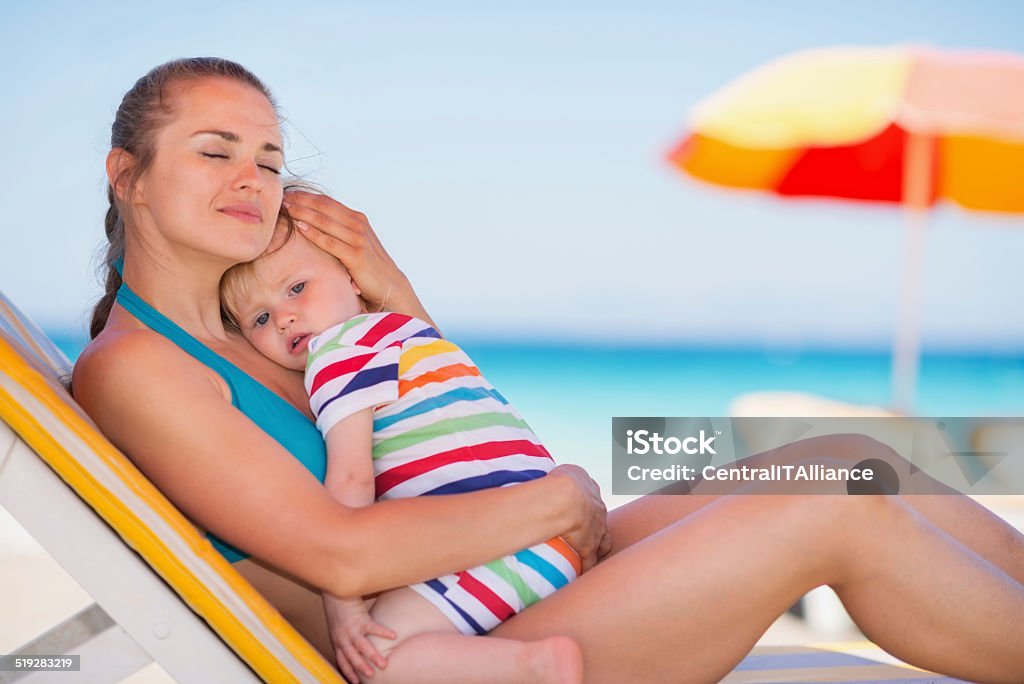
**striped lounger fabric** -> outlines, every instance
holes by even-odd
[[[789,646],[767,646],[755,648],[722,682],[726,684],[775,684],[800,682],[858,684],[952,684],[964,681],[882,661],[894,660],[869,641],[851,644],[823,645],[819,647]]]

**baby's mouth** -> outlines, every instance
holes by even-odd
[[[309,333],[303,333],[293,337],[290,342],[290,350],[292,353],[296,353],[302,343],[308,338]]]

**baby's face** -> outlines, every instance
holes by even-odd
[[[282,366],[304,371],[309,338],[363,311],[358,289],[345,269],[334,259],[295,233],[280,249],[258,260],[254,266],[254,276],[249,281],[248,295],[238,298],[235,314],[242,333],[259,352]]]

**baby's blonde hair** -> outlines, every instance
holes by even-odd
[[[275,230],[284,230],[286,234],[283,240],[271,249],[268,245],[268,249],[254,260],[237,264],[226,271],[220,282],[220,297],[222,317],[226,323],[236,330],[242,330],[237,315],[239,303],[251,295],[251,284],[258,279],[255,270],[255,265],[261,260],[282,248],[293,238],[296,231],[295,222],[283,204],[279,213]]]
[[[282,204],[275,230],[284,230],[285,236],[279,243],[268,249],[254,260],[237,264],[226,271],[220,282],[220,297],[222,318],[229,327],[237,331],[242,329],[237,315],[239,303],[251,295],[252,283],[258,280],[254,266],[261,260],[281,249],[291,240],[296,238],[296,230],[295,221]],[[326,252],[322,252],[337,262],[338,267],[348,272],[346,268],[336,257]],[[367,310],[366,302],[360,297],[364,310]]]

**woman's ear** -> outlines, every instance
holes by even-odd
[[[108,154],[106,160],[106,171],[109,182],[114,191],[115,197],[122,203],[126,201],[133,166],[135,161],[133,155],[122,148],[113,148]]]

